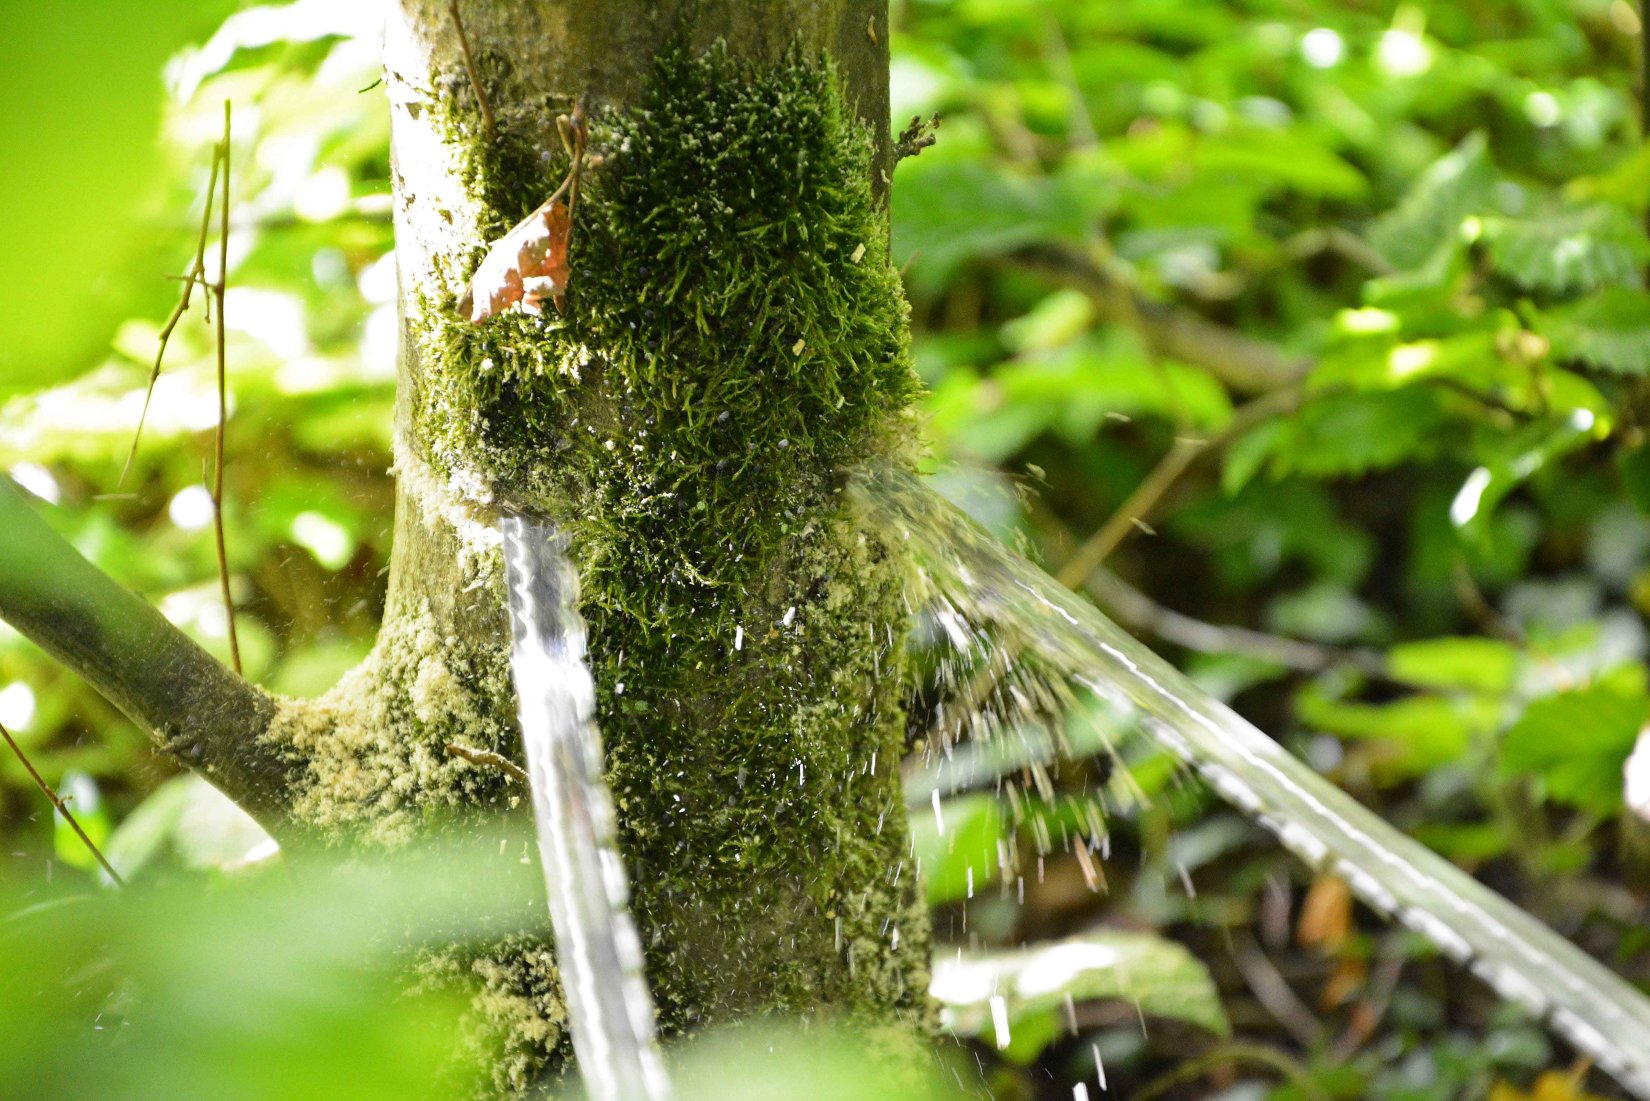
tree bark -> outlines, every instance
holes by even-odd
[[[601,725],[650,976],[667,1032],[756,1013],[848,1019],[906,1043],[927,1027],[927,926],[909,850],[897,766],[903,745],[904,611],[894,550],[853,515],[842,491],[843,470],[868,456],[909,460],[911,376],[900,285],[888,259],[885,195],[889,164],[886,6],[876,0],[493,1],[463,7],[468,43],[496,128],[488,134],[446,4],[404,0],[391,17],[386,50],[403,331],[396,436],[398,503],[387,615],[374,655],[323,700],[286,707],[272,736],[311,763],[295,804],[304,822],[342,837],[406,844],[445,814],[476,830],[513,801],[506,778],[444,751],[449,743],[518,756],[496,527],[500,503],[548,516],[570,532],[581,573]],[[579,102],[589,114],[592,156],[575,213],[567,307],[535,317],[513,310],[472,326],[454,308],[485,247],[553,191],[569,166],[554,119]],[[566,1050],[554,973],[541,942],[522,940],[446,964],[482,977],[481,1023],[505,1044],[497,1082],[517,1089]]]

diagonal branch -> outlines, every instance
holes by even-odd
[[[8,478],[0,481],[0,616],[81,676],[150,734],[159,748],[202,774],[277,836],[290,824],[288,802],[294,776],[301,766],[262,738],[277,710],[274,700],[227,669],[148,604],[95,568],[34,513]]]
[[[1341,665],[1376,677],[1387,673],[1387,664],[1378,652],[1359,648],[1340,648],[1265,633],[1247,627],[1207,623],[1164,606],[1103,567],[1097,567],[1082,584],[1118,621],[1135,630],[1146,632],[1195,652],[1217,654],[1239,654],[1300,671],[1317,672]]]
[[[1005,259],[1010,265],[1085,294],[1105,318],[1135,328],[1153,349],[1162,356],[1204,368],[1236,392],[1259,393],[1275,390],[1299,381],[1312,365],[1309,356],[1291,357],[1271,345],[1214,322],[1191,311],[1151,300],[1108,273],[1074,247],[1054,244],[1029,246],[1009,254]]]

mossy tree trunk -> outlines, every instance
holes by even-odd
[[[517,755],[495,520],[503,503],[550,517],[573,535],[608,761],[649,972],[667,1031],[750,1015],[825,1015],[910,1035],[925,1026],[928,935],[908,848],[900,784],[903,607],[892,549],[854,517],[841,493],[845,469],[869,457],[906,458],[912,390],[903,301],[887,252],[887,32],[879,1],[472,0],[462,6],[468,41],[496,127],[488,133],[445,2],[403,0],[390,19],[385,71],[392,104],[396,225],[403,325],[396,459],[399,488],[389,607],[375,654],[323,701],[286,708],[272,735],[311,764],[297,796],[298,817],[326,833],[403,844],[441,822],[485,823],[511,802],[506,778],[445,753],[450,742]],[[579,101],[590,117],[590,166],[577,204],[566,309],[533,316],[513,311],[472,326],[454,308],[485,247],[552,192],[569,166],[554,120]],[[565,1047],[553,970],[542,944],[522,940],[455,964],[485,981],[478,1008],[507,1042],[498,1080],[518,1087]]]

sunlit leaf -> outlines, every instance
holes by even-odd
[[[1120,998],[1135,1004],[1142,1015],[1176,1019],[1224,1036],[1231,1030],[1208,970],[1181,946],[1157,936],[1109,929],[1096,929],[1071,938],[1011,952],[962,954],[960,958],[937,958],[930,992],[940,1001],[946,1026],[959,1035],[986,1039],[1025,1062],[1034,1058],[1045,1042],[1058,1034],[1067,1002]],[[1015,1032],[1028,1031],[1037,1043],[1015,1047]]]
[[[1611,286],[1577,302],[1544,310],[1535,315],[1533,328],[1550,342],[1554,358],[1620,374],[1641,375],[1650,372],[1650,294],[1636,287]]]
[[[1596,205],[1573,210],[1542,214],[1528,218],[1487,217],[1482,220],[1482,237],[1497,268],[1519,284],[1537,291],[1563,293],[1637,281],[1646,260],[1650,260],[1650,241],[1638,223],[1625,211],[1615,207]]]
[[[1439,245],[1457,235],[1466,216],[1481,212],[1489,202],[1497,176],[1490,160],[1487,141],[1482,133],[1474,132],[1423,172],[1399,204],[1370,227],[1370,242],[1397,268],[1417,266],[1437,249]]]
[[[1587,687],[1548,696],[1529,704],[1521,718],[1504,734],[1500,766],[1509,774],[1539,777],[1548,798],[1605,814],[1620,809],[1623,799],[1623,767],[1650,712],[1650,696],[1646,695],[1643,668],[1634,666]]]
[[[999,800],[991,795],[981,794],[933,802],[932,808],[913,809],[911,820],[913,841],[929,903],[936,904],[969,897],[997,877],[1001,848],[1008,836]]]
[[[1511,688],[1520,662],[1519,652],[1508,643],[1494,639],[1478,637],[1426,639],[1394,646],[1388,653],[1388,663],[1393,676],[1413,685],[1438,689],[1456,688],[1493,693],[1506,691]]]

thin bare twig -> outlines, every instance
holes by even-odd
[[[216,549],[222,600],[225,608],[232,666],[237,674],[243,673],[231,588],[222,513],[227,411],[225,301],[227,282],[227,248],[229,228],[229,205],[231,105],[227,98],[224,103],[224,129],[217,157],[222,166],[222,185],[220,195],[220,219],[219,266],[216,281],[209,286],[217,305],[216,328],[216,355],[218,402],[218,418],[215,437],[215,461],[211,491]]]
[[[580,99],[569,116],[558,116],[557,123],[559,132],[570,158],[570,169],[563,186],[568,190],[568,214],[569,226],[567,238],[567,249],[571,247],[580,182],[585,160],[588,132],[585,116],[584,102]]]
[[[1080,546],[1062,566],[1056,576],[1061,583],[1072,588],[1080,587],[1130,533],[1145,523],[1168,493],[1197,458],[1206,450],[1223,446],[1262,421],[1293,409],[1302,401],[1299,387],[1291,386],[1260,397],[1239,408],[1219,433],[1211,438],[1177,437],[1173,446],[1104,524]]]
[[[1270,1068],[1293,1084],[1303,1095],[1316,1101],[1327,1101],[1327,1095],[1316,1083],[1303,1065],[1280,1050],[1258,1044],[1228,1041],[1217,1046],[1204,1055],[1184,1062],[1173,1070],[1147,1083],[1132,1095],[1133,1101],[1151,1101],[1178,1086],[1195,1080],[1226,1063],[1237,1062]]]
[[[0,724],[0,734],[31,777],[38,788],[43,793],[115,884],[125,888],[125,881],[85,831],[68,808],[64,800],[53,791],[33,765],[23,750],[3,724]]]
[[[1314,365],[1309,357],[1293,356],[1272,345],[1212,321],[1192,310],[1152,300],[1115,271],[1108,270],[1075,245],[1042,244],[1019,249],[1002,257],[1007,264],[1084,294],[1103,317],[1134,327],[1160,355],[1206,369],[1231,389],[1248,393],[1267,393],[1300,381]]]
[[[1378,652],[1363,649],[1335,647],[1267,633],[1239,626],[1212,624],[1165,607],[1102,566],[1089,575],[1084,587],[1121,623],[1199,653],[1240,654],[1304,672],[1317,672],[1336,667],[1348,667],[1370,675],[1384,675],[1387,665]]]
[[[1325,1025],[1298,996],[1254,937],[1246,931],[1229,934],[1229,944],[1233,961],[1245,983],[1260,1003],[1304,1049],[1314,1050],[1324,1038]]]
[[[482,113],[485,132],[488,138],[492,139],[496,133],[495,119],[490,103],[482,87],[458,5],[457,0],[450,0],[448,7],[459,41],[468,77]]]
[[[448,755],[460,758],[475,764],[484,765],[501,771],[511,779],[524,785],[530,785],[529,774],[501,754],[458,743],[447,743],[444,748]]]
[[[135,459],[146,417],[171,335],[190,305],[193,290],[198,285],[207,287],[204,276],[205,254],[214,200],[219,177],[220,159],[215,147],[213,156],[193,265],[187,275],[171,277],[182,280],[184,285],[179,300],[161,331],[157,350],[149,378],[137,428],[117,485],[122,484]]]

